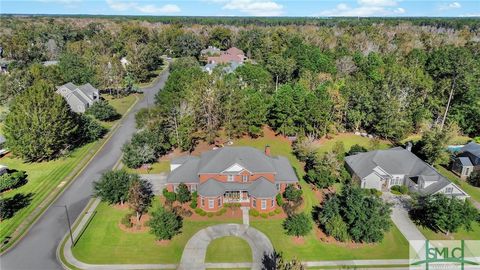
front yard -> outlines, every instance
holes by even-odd
[[[439,232],[435,232],[427,228],[422,227],[418,227],[419,229],[426,238],[430,240],[480,240],[480,225],[478,222],[474,222],[472,227],[472,231],[467,231],[461,228],[458,232],[454,233],[450,233],[449,235]]]
[[[213,240],[208,246],[206,255],[205,262],[210,263],[220,263],[224,262],[228,263],[237,262],[252,262],[252,251],[247,241],[237,237],[231,236],[226,236]]]
[[[175,237],[168,243],[160,243],[155,240],[154,236],[147,231],[143,232],[126,232],[119,228],[119,224],[122,217],[131,210],[115,207],[102,203],[96,208],[97,212],[73,249],[74,256],[79,260],[86,263],[97,264],[122,264],[132,263],[145,264],[168,263],[179,263],[184,247],[189,239],[198,231],[209,226],[221,223],[241,223],[241,219],[228,219],[224,218],[220,221],[215,219],[204,221],[193,221],[186,219],[183,223],[182,233]],[[153,207],[158,206],[159,202],[156,200]],[[218,259],[218,257],[213,257],[213,259]]]

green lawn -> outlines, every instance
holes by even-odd
[[[252,252],[248,242],[240,238],[232,236],[226,236],[214,240],[209,244],[206,255],[205,262],[209,263],[232,262],[252,262]]]
[[[448,236],[443,233],[439,232],[435,232],[427,228],[422,227],[418,227],[419,229],[426,238],[430,240],[453,240],[451,239],[460,240],[480,240],[480,225],[477,221],[472,227],[472,231],[467,231],[463,229],[462,229],[455,233],[450,233]]]
[[[152,164],[151,165],[151,170],[147,171],[147,170],[142,168],[134,169],[126,168],[127,171],[131,173],[146,174],[151,173],[149,174],[169,173],[170,171],[170,161],[163,160]]]
[[[476,200],[474,201],[480,202],[480,188],[470,185],[469,183],[465,181],[460,179],[459,177],[449,170],[442,166],[436,166],[436,168],[440,173],[446,177],[451,181],[459,186],[467,193],[471,196],[471,199]]]
[[[179,263],[183,250],[186,243],[196,232],[203,228],[220,223],[219,221],[192,221],[184,220],[182,233],[173,238],[171,242],[167,244],[157,244],[153,235],[147,232],[132,233],[128,233],[121,230],[118,225],[121,219],[129,210],[127,209],[117,209],[102,202],[97,208],[97,212],[73,249],[74,256],[82,262],[95,264],[124,263],[136,263],[140,264],[159,263]],[[241,223],[240,219],[225,219],[221,222],[236,223]],[[155,204],[159,205],[156,200]]]
[[[115,98],[115,96],[110,95],[106,94],[108,95],[102,95],[103,99],[104,97],[112,107],[114,107],[117,112],[122,116],[123,116],[134,103],[137,99],[137,98],[141,98],[141,94],[133,94],[126,96],[121,97],[119,98]],[[118,120],[116,121],[100,121],[103,126],[107,128],[111,128]]]
[[[285,234],[282,225],[282,220],[258,220],[250,221],[251,226],[255,227],[267,235],[272,242],[275,249],[283,254],[287,259],[296,258],[303,261],[334,260],[372,259],[404,259],[408,258],[409,245],[407,241],[396,227],[392,226],[391,231],[385,234],[385,238],[381,243],[375,244],[366,244],[359,247],[349,247],[343,244],[326,243],[319,240],[316,236],[314,230],[304,237],[305,244],[296,244],[292,241],[292,237]]]
[[[4,198],[10,198],[18,194],[26,195],[31,194],[30,200],[30,204],[17,212],[12,218],[5,220],[0,223],[0,241],[4,241],[7,236],[10,236],[13,232],[30,213],[41,204],[44,199],[56,188],[65,184],[61,183],[77,166],[81,165],[83,159],[92,151],[96,150],[95,143],[91,143],[73,151],[70,155],[54,161],[37,163],[24,163],[21,159],[13,158],[8,156],[0,159],[0,163],[7,166],[12,169],[23,170],[27,172],[28,176],[28,181],[25,185],[13,190],[5,192],[0,195]]]

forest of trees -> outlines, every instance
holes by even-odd
[[[310,135],[316,137],[340,131],[365,131],[397,142],[413,132],[428,130],[437,125],[441,129],[457,125],[466,136],[480,134],[480,51],[478,21],[466,19],[347,19],[323,20],[297,19],[193,18],[186,20],[168,17],[158,19],[105,17],[89,18],[71,18],[59,16],[26,18],[6,17],[0,38],[4,58],[12,61],[9,65],[9,74],[0,76],[0,96],[4,106],[39,79],[55,85],[70,81],[77,83],[90,83],[102,90],[123,89],[133,81],[146,81],[162,63],[160,56],[164,54],[178,58],[171,67],[171,74],[165,88],[156,99],[157,107],[140,113],[137,118],[139,127],[164,127],[168,132],[170,144],[190,151],[198,138],[212,141],[220,129],[224,129],[229,138],[246,134],[259,137],[263,125],[268,124],[278,133],[293,136]],[[209,45],[224,47],[235,46],[245,51],[251,62],[244,65],[231,74],[223,74],[220,69],[210,75],[200,70],[199,51]],[[46,60],[59,60],[58,65],[45,67],[39,63]],[[120,61],[124,57],[131,63],[123,68]]]

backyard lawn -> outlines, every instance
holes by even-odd
[[[19,210],[12,218],[5,220],[0,223],[0,241],[5,241],[28,215],[56,188],[66,184],[62,182],[77,166],[81,165],[82,161],[89,153],[97,148],[94,144],[99,144],[99,142],[94,142],[86,145],[73,151],[69,156],[54,161],[37,163],[25,163],[20,159],[7,156],[0,159],[0,163],[7,166],[12,169],[27,171],[28,178],[28,182],[24,185],[16,189],[2,193],[1,196],[5,199],[15,196],[26,196],[23,201],[28,202],[27,206]]]
[[[120,263],[118,264],[135,263],[141,264],[156,263],[179,263],[183,250],[186,243],[196,232],[203,228],[220,223],[219,221],[194,221],[184,220],[183,224],[182,233],[173,238],[170,243],[162,244],[157,243],[153,235],[148,232],[125,232],[120,229],[118,225],[122,217],[131,210],[125,209],[121,209],[102,203],[96,208],[97,212],[73,249],[74,256],[79,260],[86,263],[99,264]],[[241,219],[223,219],[222,222],[227,223],[241,223]],[[154,208],[159,204],[156,200]]]
[[[240,238],[232,236],[226,236],[213,240],[208,246],[206,255],[205,262],[210,263],[233,262],[252,262],[252,252],[248,242]]]
[[[282,225],[282,220],[272,220],[258,220],[250,221],[251,226],[255,227],[267,235],[272,242],[274,247],[277,251],[282,252],[285,257],[289,259],[296,258],[303,261],[336,260],[371,259],[404,259],[408,258],[409,245],[407,241],[396,227],[392,226],[391,231],[385,234],[385,238],[381,243],[375,244],[366,244],[359,246],[349,246],[346,244],[326,243],[319,240],[313,230],[304,238],[304,244],[297,244],[293,242],[293,238],[285,234]]]
[[[427,228],[422,227],[418,227],[419,229],[426,238],[430,240],[480,240],[480,225],[477,221],[472,227],[472,231],[467,231],[463,229],[462,229],[455,233],[450,233],[448,236],[443,233],[439,232],[435,232]]]
[[[169,173],[170,171],[170,161],[165,160],[161,160],[161,161],[151,164],[151,166],[150,170],[143,168],[133,169],[124,167],[126,168],[126,169],[129,173],[146,174],[152,174]]]
[[[451,181],[461,187],[465,192],[471,196],[471,199],[475,200],[475,201],[480,203],[480,188],[472,186],[467,182],[463,180],[462,180],[452,172],[444,167],[442,166],[436,166],[436,168],[440,173],[446,177]]]

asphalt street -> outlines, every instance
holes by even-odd
[[[144,93],[144,98],[140,100],[130,112],[122,120],[119,127],[108,141],[87,166],[73,181],[74,181],[54,203],[46,211],[37,221],[19,243],[0,258],[0,270],[46,270],[63,269],[57,260],[56,255],[56,250],[58,245],[68,230],[65,211],[63,207],[54,207],[59,206],[67,205],[70,218],[72,222],[80,215],[90,199],[92,194],[92,183],[97,180],[103,172],[110,170],[121,156],[121,148],[124,143],[129,140],[135,132],[135,114],[139,109],[144,108],[153,104],[155,95],[163,87],[168,76],[168,71],[164,71],[153,86],[142,89]]]

